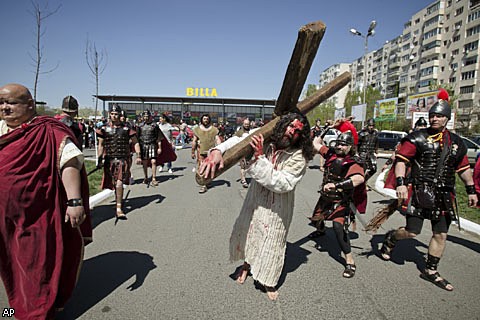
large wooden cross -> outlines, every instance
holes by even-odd
[[[290,60],[279,96],[277,100],[274,113],[277,117],[225,152],[223,156],[224,160],[224,168],[215,170],[215,178],[237,163],[244,157],[252,153],[254,149],[250,146],[251,136],[254,135],[262,134],[267,144],[281,115],[285,114],[297,108],[301,113],[305,114],[312,110],[321,103],[332,96],[350,82],[351,76],[349,72],[345,72],[323,87],[314,94],[301,102],[298,101],[302,90],[326,28],[324,22],[318,21],[303,26],[299,31],[296,44]],[[196,181],[201,185],[206,185],[213,179],[200,176],[197,170]]]

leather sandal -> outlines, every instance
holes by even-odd
[[[119,220],[127,220],[127,217],[125,213],[123,213],[123,211],[119,208],[117,208],[116,213],[116,218]]]
[[[343,277],[346,278],[352,278],[355,274],[356,269],[356,265],[354,264],[346,264],[343,274]]]
[[[437,286],[447,291],[453,291],[453,288],[451,289],[448,288],[448,285],[451,285],[446,279],[442,278],[438,272],[438,271],[432,274],[428,273],[427,269],[419,276],[423,279],[427,281],[431,282]]]
[[[393,238],[393,237],[395,230],[392,230],[386,233],[385,239],[380,250],[381,258],[384,260],[388,261],[391,259],[391,255],[393,250],[396,243],[396,239]]]

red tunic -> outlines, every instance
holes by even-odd
[[[2,188],[0,195],[0,274],[4,283],[11,307],[15,309],[15,317],[22,319],[41,319],[53,317],[56,308],[62,307],[70,296],[74,288],[83,256],[84,238],[91,239],[92,233],[88,200],[88,185],[84,167],[82,170],[82,196],[87,217],[81,228],[72,228],[70,222],[64,223],[67,199],[59,169],[59,156],[67,138],[76,142],[67,126],[50,117],[39,116],[27,124],[0,137],[0,184]]]

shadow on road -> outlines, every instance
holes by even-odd
[[[425,260],[424,258],[429,247],[416,239],[406,239],[404,240],[398,241],[392,253],[390,261],[394,263],[399,265],[403,265],[409,262],[414,263],[419,271],[423,272],[425,265]],[[381,259],[380,248],[384,240],[385,235],[373,235],[370,241],[371,243],[371,251],[363,252],[361,255],[369,257],[369,256],[374,255]],[[418,250],[418,247],[425,249],[425,252]]]
[[[76,319],[101,301],[133,276],[135,276],[135,281],[124,288],[132,291],[141,287],[150,271],[157,268],[153,261],[153,257],[148,254],[137,252],[116,251],[103,254],[84,261],[78,282],[71,298],[67,304],[63,312],[58,314],[57,319]],[[108,305],[103,308],[109,310]]]
[[[312,240],[307,237],[303,237],[305,238],[300,239],[293,243],[287,242],[287,244],[284,267],[278,283],[277,288],[281,287],[285,281],[287,274],[293,272],[299,268],[300,266],[308,261],[308,257],[312,252],[301,247],[303,245],[310,240]]]
[[[224,185],[228,186],[226,187],[231,187],[231,182],[227,180],[213,180],[210,184],[210,188],[217,187]]]
[[[127,215],[132,211],[136,209],[141,208],[155,201],[155,203],[160,203],[166,198],[159,194],[154,195],[132,198],[126,198],[124,202],[124,211]],[[112,200],[112,203],[108,205],[101,205],[94,208],[91,214],[92,223],[92,227],[95,228],[102,223],[110,219],[115,221],[115,204]]]
[[[456,237],[451,235],[447,235],[447,241],[448,241],[461,245],[474,251],[478,253],[480,253],[480,244],[475,242],[470,241],[465,239]]]

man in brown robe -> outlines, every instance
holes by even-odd
[[[4,284],[10,305],[15,311],[16,319],[49,319],[54,317],[55,311],[61,309],[71,295],[77,280],[84,249],[84,243],[91,241],[91,223],[89,215],[88,192],[88,184],[83,163],[83,155],[75,145],[77,141],[68,127],[51,117],[37,116],[35,104],[28,89],[20,84],[8,84],[0,88],[0,112],[2,119],[0,123],[0,184],[2,188],[0,195],[0,274]]]
[[[191,155],[192,159],[197,158],[197,167],[199,167],[202,161],[207,157],[208,151],[216,145],[220,143],[218,136],[219,130],[211,124],[211,118],[209,114],[204,114],[201,118],[201,124],[193,130],[194,135],[192,143],[192,151]],[[207,185],[202,185],[198,193],[205,193],[209,187]]]

